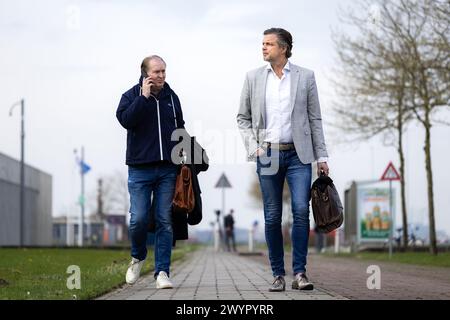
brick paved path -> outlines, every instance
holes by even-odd
[[[311,260],[311,275],[319,286],[324,286],[329,289],[338,291],[341,294],[351,299],[392,299],[396,300],[401,299],[450,299],[450,268],[429,267],[395,263],[354,259],[337,258],[320,256],[313,256]],[[381,274],[381,290],[371,290],[367,289],[366,281],[369,276],[366,269],[371,265],[379,265]]]
[[[102,300],[107,299],[122,300],[126,299],[137,300],[149,299],[154,300],[263,300],[267,299],[280,300],[318,300],[345,299],[341,296],[318,286],[312,291],[299,291],[290,289],[292,277],[286,277],[287,289],[284,293],[271,293],[267,291],[272,279],[270,268],[263,262],[235,254],[223,252],[216,253],[210,248],[205,248],[190,254],[188,259],[177,265],[172,266],[171,277],[175,285],[174,289],[162,290],[156,290],[152,274],[140,278],[134,286],[125,285],[119,289],[99,298]]]
[[[322,288],[334,291],[349,299],[380,300],[398,300],[402,299],[415,300],[429,299],[438,300],[450,300],[450,268],[430,267],[396,263],[365,260],[326,256],[314,254],[309,254],[308,259],[307,272],[311,281]],[[380,267],[381,277],[381,286],[380,290],[369,290],[366,283],[368,278],[371,274],[367,274],[367,268],[372,265],[376,265]],[[285,256],[286,271],[291,273],[291,256],[288,252]],[[267,264],[268,260],[266,256],[252,259],[261,263]]]

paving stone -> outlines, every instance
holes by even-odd
[[[225,300],[289,300],[296,299],[300,300],[311,299],[319,300],[326,299],[340,299],[344,297],[335,295],[328,291],[315,291],[308,294],[284,293],[268,293],[268,288],[272,281],[271,270],[265,263],[234,254],[223,252],[213,252],[213,248],[207,247],[194,252],[182,263],[172,266],[171,278],[174,283],[174,289],[168,290],[156,290],[155,281],[152,273],[142,277],[134,286],[127,285],[97,299],[110,300],[126,299],[133,300]]]

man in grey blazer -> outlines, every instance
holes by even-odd
[[[237,120],[238,126],[248,153],[248,160],[257,160],[257,169],[264,205],[265,233],[274,280],[268,291],[285,291],[285,279],[283,240],[281,227],[282,213],[282,197],[284,182],[287,181],[291,194],[293,220],[292,233],[292,249],[294,280],[291,288],[301,290],[313,290],[313,285],[306,276],[306,261],[308,250],[308,241],[310,225],[309,216],[309,205],[312,174],[311,162],[318,161],[318,172],[328,175],[327,154],[323,131],[320,107],[314,73],[310,70],[299,67],[289,62],[292,52],[292,35],[282,28],[272,28],[265,31],[262,46],[262,53],[267,65],[247,73],[242,92]]]

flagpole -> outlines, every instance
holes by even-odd
[[[81,163],[80,167],[81,181],[81,194],[80,198],[81,214],[80,224],[79,233],[79,239],[80,247],[82,247],[83,246],[84,234],[83,235],[84,229],[84,213],[85,209],[84,200],[84,171],[83,167],[84,161],[84,146],[82,146],[81,149]]]

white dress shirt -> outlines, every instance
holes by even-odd
[[[291,100],[291,85],[290,64],[288,60],[286,64],[283,68],[283,74],[281,78],[277,76],[270,63],[267,65],[268,73],[266,88],[265,102],[266,122],[266,135],[265,142],[275,143],[273,144],[282,143],[293,143],[291,123],[291,116],[292,112],[290,100]],[[327,162],[327,157],[321,157],[317,162]]]
[[[289,66],[289,62],[287,62],[283,69],[283,74],[281,80],[275,73],[270,64],[266,67],[269,69],[266,85],[266,94],[265,98],[266,114],[266,142],[275,143],[293,143],[291,124],[290,91],[291,85],[291,79]]]

